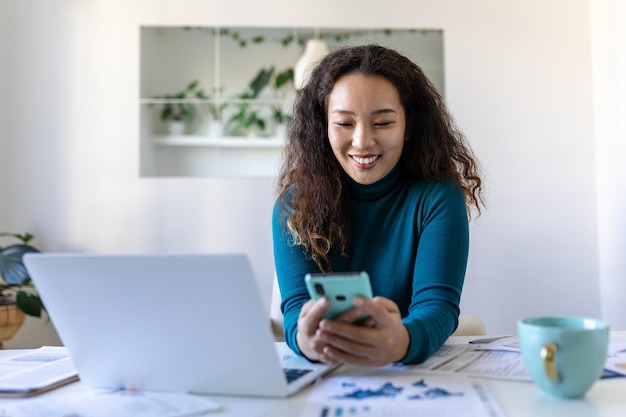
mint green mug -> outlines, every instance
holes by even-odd
[[[518,337],[524,363],[530,376],[543,391],[553,396],[564,398],[575,398],[583,396],[592,386],[602,374],[606,360],[608,348],[609,325],[604,321],[591,318],[560,316],[552,317],[538,317],[521,319],[517,324]]]

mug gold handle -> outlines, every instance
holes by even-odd
[[[544,361],[545,371],[547,375],[553,382],[560,383],[560,377],[557,370],[556,363],[556,354],[558,349],[556,343],[550,342],[544,345],[540,353],[541,357]]]

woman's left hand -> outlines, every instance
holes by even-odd
[[[331,363],[346,363],[365,366],[382,366],[399,361],[405,356],[409,346],[410,339],[407,329],[403,324],[398,306],[392,300],[382,297],[376,297],[370,300],[358,296],[355,300],[355,307],[335,320],[322,320],[317,331],[317,335],[325,344],[323,350],[324,362]],[[353,323],[366,313],[368,317],[357,325]]]

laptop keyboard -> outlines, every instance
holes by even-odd
[[[311,369],[307,369],[287,368],[283,368],[283,370],[287,379],[288,384],[289,383],[312,371]]]

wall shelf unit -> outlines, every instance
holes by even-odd
[[[443,31],[433,29],[353,29],[338,28],[319,30],[307,28],[237,27],[143,26],[140,30],[140,89],[138,102],[140,118],[140,175],[150,177],[168,176],[273,177],[277,176],[284,144],[285,119],[289,119],[296,93],[293,81],[293,68],[303,52],[306,41],[316,36],[324,40],[331,51],[339,46],[375,43],[394,47],[420,64],[433,83],[443,92]],[[183,119],[185,123],[183,134],[168,135],[167,120],[175,118]]]
[[[224,148],[254,149],[264,148],[269,149],[282,149],[284,145],[284,138],[280,137],[262,138],[229,137],[215,138],[210,138],[205,136],[195,135],[183,135],[179,136],[167,135],[153,135],[152,139],[155,145],[165,146],[182,147],[188,146],[199,147]]]

